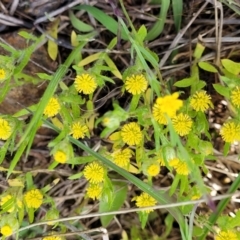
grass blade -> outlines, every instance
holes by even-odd
[[[170,0],[162,0],[158,2],[162,2],[161,4],[161,8],[158,20],[156,22],[152,28],[149,31],[147,35],[146,40],[154,40],[156,37],[160,35],[163,30],[165,23],[166,22],[167,14],[170,4]]]
[[[183,10],[183,1],[181,0],[172,0],[173,18],[174,16],[175,29],[176,27],[177,32],[179,31],[181,27],[181,23]]]

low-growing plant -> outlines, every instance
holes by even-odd
[[[104,51],[84,58],[81,52],[88,40],[89,35],[84,37],[72,32],[72,43],[76,47],[54,75],[38,73],[38,82],[50,81],[39,103],[25,108],[13,115],[0,115],[0,139],[4,142],[0,151],[0,163],[4,162],[6,154],[10,154],[12,158],[8,167],[0,169],[7,173],[8,188],[1,195],[1,212],[0,229],[3,239],[14,234],[21,238],[24,230],[37,225],[23,226],[34,223],[37,213],[42,205],[47,206],[47,211],[39,225],[46,224],[53,226],[53,232],[42,239],[64,239],[67,230],[63,223],[69,219],[59,219],[59,211],[53,198],[49,193],[53,185],[58,184],[59,179],[53,177],[52,184],[48,184],[40,189],[34,179],[39,170],[24,172],[15,169],[23,155],[29,153],[37,130],[42,126],[48,127],[56,132],[56,136],[48,144],[51,157],[51,162],[45,172],[50,173],[60,168],[62,164],[67,164],[73,168],[82,169],[67,178],[72,181],[84,178],[88,181],[84,198],[99,201],[99,213],[110,211],[110,215],[100,217],[102,226],[107,227],[114,217],[113,211],[120,210],[125,201],[139,208],[138,213],[142,228],[144,228],[155,207],[164,206],[169,213],[166,218],[166,232],[162,237],[167,238],[174,220],[179,224],[182,239],[204,239],[210,230],[219,239],[240,239],[240,234],[237,229],[240,216],[238,210],[233,218],[222,214],[230,198],[223,199],[214,209],[214,198],[210,197],[209,190],[202,176],[208,172],[205,161],[210,159],[215,160],[206,112],[214,107],[209,93],[205,90],[206,82],[199,77],[199,69],[219,75],[222,84],[213,84],[214,89],[228,101],[231,107],[231,118],[225,122],[219,133],[225,143],[224,152],[226,156],[232,143],[240,140],[240,131],[239,109],[240,105],[239,64],[227,59],[222,59],[220,67],[211,63],[200,61],[205,48],[201,43],[197,44],[193,55],[194,59],[189,77],[178,81],[173,86],[180,89],[174,91],[164,81],[158,68],[159,57],[144,45],[148,35],[145,25],[130,32],[123,19],[118,18],[122,32],[121,37],[131,43],[130,53],[132,65],[120,72],[111,57],[111,51],[118,42],[117,37],[113,38]],[[17,82],[26,76],[21,72],[29,61],[31,54],[44,37],[37,38],[22,31],[21,35],[32,42],[27,49],[19,51],[1,43],[0,46],[9,52],[9,56],[1,56],[0,69],[0,79],[2,86],[2,101],[10,88],[11,78]],[[127,104],[121,104],[116,100],[112,101],[113,109],[100,115],[95,107],[95,95],[109,83],[121,88],[120,93],[130,99]],[[158,190],[154,183],[162,167],[167,168],[172,178],[172,183],[168,190]],[[96,150],[83,140],[93,138],[96,128],[101,129],[100,140],[106,140],[107,144],[101,143]],[[199,202],[206,202],[213,214],[203,216],[195,212]],[[67,84],[62,80],[70,66],[75,70],[76,76],[72,84]],[[233,194],[239,186],[240,177],[238,175],[227,193]],[[135,186],[139,189],[139,193],[132,192],[129,200],[129,185]],[[89,6],[80,6],[79,8],[92,12],[97,10]],[[32,115],[29,124],[22,120],[23,115]],[[74,151],[75,145],[83,150],[81,157]],[[182,96],[182,88],[186,88],[187,98]],[[76,22],[75,16],[70,13],[71,21]],[[35,237],[34,233],[27,233],[31,236]],[[91,27],[85,31],[93,31]],[[178,207],[173,205],[179,203]]]

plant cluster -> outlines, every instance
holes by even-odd
[[[199,78],[199,69],[213,73],[219,73],[217,68],[210,63],[200,61],[204,48],[199,42],[194,52],[194,62],[191,68],[191,76],[176,82],[172,88],[167,87],[158,69],[159,60],[155,53],[144,46],[147,32],[144,26],[130,34],[124,22],[119,19],[123,30],[131,43],[130,51],[133,64],[122,73],[117,68],[109,53],[117,45],[117,38],[114,38],[103,52],[83,58],[79,52],[86,43],[73,34],[72,41],[78,45],[53,76],[43,73],[38,73],[39,81],[49,81],[49,85],[39,103],[22,110],[13,115],[0,115],[0,138],[4,143],[0,151],[0,162],[3,162],[7,153],[11,154],[12,160],[8,168],[1,170],[7,172],[9,186],[1,196],[1,209],[0,231],[4,238],[20,231],[27,214],[29,223],[33,223],[37,212],[43,204],[49,207],[43,219],[63,233],[67,231],[61,222],[53,221],[59,219],[59,212],[53,199],[48,193],[51,188],[50,184],[39,189],[34,180],[35,175],[31,170],[27,173],[14,170],[24,151],[28,153],[38,128],[43,125],[56,131],[57,136],[49,142],[51,161],[48,170],[60,168],[62,164],[68,164],[72,167],[83,166],[82,170],[70,176],[70,180],[83,178],[87,179],[86,198],[100,201],[100,211],[112,211],[120,209],[128,195],[129,183],[138,187],[141,191],[130,199],[132,206],[145,209],[138,212],[143,229],[153,209],[148,207],[176,202],[190,201],[189,205],[172,208],[167,208],[171,217],[178,221],[183,239],[191,239],[195,236],[202,240],[209,230],[202,226],[199,216],[194,212],[196,207],[191,200],[206,199],[210,191],[203,181],[202,175],[208,172],[204,161],[210,159],[215,160],[206,112],[213,107],[210,94],[204,89],[207,83]],[[219,133],[225,143],[224,154],[227,154],[232,143],[240,140],[240,107],[239,64],[227,59],[222,59],[221,73],[220,78],[223,84],[214,84],[215,90],[226,98],[232,110],[232,117],[225,122]],[[14,50],[6,45],[0,44],[3,48],[9,52],[11,56],[1,56],[0,69],[0,81],[3,86],[1,100],[7,95],[12,77],[16,81],[26,76],[22,72],[35,48],[42,38],[36,38],[22,31],[22,36],[34,42],[29,48],[21,51]],[[223,201],[217,212],[213,212],[212,217],[204,216],[204,220],[218,240],[227,239],[233,240],[240,239],[240,234],[237,230],[240,215],[238,210],[234,218],[219,215],[227,202]],[[113,109],[100,116],[94,106],[94,97],[97,91],[103,89],[108,83],[115,84],[116,77],[121,80],[121,94],[130,97],[129,103],[124,106],[117,101],[113,100]],[[169,190],[165,192],[155,188],[154,181],[163,167],[167,168],[173,179]],[[101,140],[107,140],[109,144],[101,144],[95,152],[81,140],[93,138],[96,128],[102,129],[100,136]],[[76,76],[69,86],[62,79],[70,65],[75,70]],[[103,226],[107,226],[114,216],[100,218]],[[58,240],[64,238],[55,234],[42,238],[46,240]],[[20,118],[27,114],[34,114],[29,124]],[[74,151],[74,144],[83,149],[82,156],[78,156]],[[183,87],[189,91],[189,97],[183,99],[182,92]],[[238,176],[230,193],[235,191],[240,181]],[[128,182],[119,180],[119,175],[123,176]],[[193,226],[192,212],[197,224]],[[149,148],[147,142],[152,142]]]

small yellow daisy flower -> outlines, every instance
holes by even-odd
[[[146,79],[143,74],[136,74],[138,75],[133,75],[129,77],[126,78],[125,87],[126,85],[126,90],[130,93],[134,95],[140,94],[146,91],[148,83]]]
[[[95,184],[102,182],[104,179],[104,169],[102,165],[101,165],[97,162],[93,162],[89,164],[84,168],[83,173],[84,176],[90,183]]]
[[[78,75],[76,76],[74,85],[75,85],[76,90],[81,93],[82,91],[85,94],[92,94],[95,90],[97,87],[96,81],[95,80],[93,76],[87,73],[82,73],[84,74]]]
[[[158,175],[160,171],[160,165],[158,164],[151,164],[149,167],[148,165],[147,172],[149,175],[149,176],[154,177]]]
[[[84,124],[83,124],[80,122],[76,122],[71,125],[71,129],[70,133],[75,139],[84,138],[86,133],[88,132],[88,127]]]
[[[234,106],[238,108],[240,107],[240,87],[236,87],[236,89],[232,90],[231,95],[231,100]]]
[[[220,131],[220,134],[225,142],[227,142],[232,143],[232,142],[240,140],[240,124],[237,124],[233,122],[226,122],[228,123],[224,123]]]
[[[0,81],[1,83],[4,79],[5,81],[6,75],[6,71],[4,69],[0,69]]]
[[[87,187],[86,192],[87,196],[92,199],[94,200],[96,199],[100,199],[102,191],[102,186],[99,184],[91,184]]]
[[[13,229],[8,225],[5,225],[1,227],[1,231],[0,231],[2,235],[6,237],[7,236],[11,235],[13,233]]]
[[[175,117],[176,113],[183,105],[183,101],[178,99],[179,95],[180,94],[176,92],[171,95],[169,95],[162,97],[158,97],[154,105],[153,106],[153,116],[156,121],[161,124],[167,124],[167,120],[166,115],[170,118],[171,118]]]
[[[228,231],[220,231],[216,237],[215,240],[238,240],[237,234],[234,232],[230,230],[226,230]]]
[[[47,105],[44,110],[43,114],[48,117],[52,117],[58,114],[58,113],[60,109],[60,105],[58,99],[56,97],[52,97],[52,99],[51,97]]]
[[[57,150],[54,154],[53,156],[55,161],[63,164],[64,163],[67,161],[67,154],[64,152],[60,150]]]
[[[121,150],[116,151],[112,154],[114,163],[120,167],[125,168],[127,168],[128,167],[130,163],[130,159],[132,155],[131,150],[129,148],[125,148],[127,149]]]
[[[43,196],[40,190],[36,189],[32,189],[34,190],[31,190],[26,193],[25,192],[24,198],[26,205],[29,208],[34,208],[36,209],[40,207],[43,201]]]
[[[133,145],[137,145],[141,143],[143,136],[140,127],[137,123],[133,122],[126,124],[122,127],[122,128],[120,133],[122,138],[123,142],[131,146]]]
[[[191,130],[193,122],[190,117],[186,114],[180,113],[172,119],[173,125],[174,128],[177,133],[181,136],[188,135]]]
[[[169,166],[173,167],[176,170],[177,174],[182,175],[187,175],[189,174],[189,170],[187,165],[186,163],[181,161],[177,158],[175,158],[169,161]]]
[[[201,111],[203,112],[210,108],[211,105],[212,107],[211,96],[206,93],[207,92],[202,90],[197,92],[191,97],[190,104],[190,105],[193,109],[197,111]]]
[[[48,237],[44,237],[43,240],[62,240],[62,238],[58,236],[46,236]]]
[[[0,139],[5,140],[7,140],[11,135],[12,131],[12,127],[11,127],[9,122],[7,120],[0,118]]]
[[[136,206],[140,208],[142,207],[146,207],[155,206],[157,202],[154,198],[147,194],[148,193],[143,192],[140,196],[137,196],[132,199],[132,201],[136,201]],[[153,211],[154,210],[144,210],[144,212],[149,213]]]

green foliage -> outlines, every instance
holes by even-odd
[[[42,126],[46,126],[56,132],[56,136],[48,143],[51,161],[45,170],[49,174],[60,169],[61,164],[67,164],[72,168],[82,169],[68,175],[68,180],[78,180],[84,178],[88,185],[97,185],[91,196],[87,189],[83,206],[90,198],[99,200],[99,212],[109,212],[121,209],[125,201],[137,201],[136,192],[131,193],[132,199],[128,199],[129,183],[148,195],[146,199],[138,198],[138,207],[151,207],[151,200],[165,206],[168,214],[165,220],[166,230],[164,234],[153,239],[166,239],[169,235],[174,221],[178,222],[183,240],[189,239],[193,236],[203,240],[216,221],[219,229],[233,229],[238,226],[240,215],[238,210],[234,218],[221,214],[229,200],[222,200],[217,207],[217,211],[206,217],[203,222],[209,225],[203,228],[189,224],[185,215],[189,214],[198,221],[198,216],[193,216],[196,207],[191,201],[202,197],[207,199],[209,192],[202,175],[208,173],[204,160],[215,159],[206,111],[213,107],[210,96],[203,90],[207,83],[200,78],[200,70],[214,74],[221,74],[219,83],[213,84],[213,88],[231,104],[232,120],[239,124],[239,110],[233,100],[233,91],[239,87],[240,64],[228,59],[221,59],[221,66],[216,66],[210,62],[201,61],[205,48],[203,44],[197,43],[193,55],[194,59],[189,77],[176,81],[173,86],[189,91],[189,96],[182,100],[178,93],[170,94],[172,90],[163,80],[159,68],[159,56],[146,47],[145,41],[155,39],[163,30],[171,0],[151,1],[161,6],[159,16],[153,27],[149,30],[143,25],[135,29],[121,0],[120,2],[126,21],[118,16],[117,21],[98,8],[87,5],[76,6],[75,10],[83,10],[90,14],[108,30],[116,36],[120,30],[121,39],[129,42],[132,65],[120,72],[109,51],[116,47],[118,39],[114,36],[104,51],[83,57],[81,51],[85,46],[97,33],[92,26],[81,21],[70,11],[69,15],[71,23],[80,34],[72,33],[71,39],[76,47],[53,75],[37,72],[38,79],[32,79],[23,72],[32,54],[40,43],[44,40],[44,35],[38,38],[21,31],[21,35],[31,43],[25,50],[16,50],[0,42],[0,46],[9,52],[9,56],[2,56],[0,63],[0,79],[2,86],[1,102],[10,89],[12,78],[18,86],[22,77],[26,81],[48,81],[48,86],[39,102],[11,116],[1,116],[3,131],[9,122],[10,137],[1,136],[4,142],[0,150],[0,164],[4,161],[7,154],[11,154],[12,158],[8,167],[0,169],[8,174],[9,188],[1,197],[11,196],[5,202],[1,200],[1,215],[0,228],[10,222],[13,232],[21,232],[24,228],[26,215],[30,224],[36,220],[38,208],[28,206],[27,193],[36,189],[42,194],[43,202],[49,209],[41,220],[56,220],[55,228],[58,224],[59,212],[49,191],[60,180],[53,175],[52,183],[37,189],[35,181],[36,169],[25,172],[15,170],[24,154],[28,155],[37,131]],[[122,108],[117,100],[112,100],[113,109],[102,113],[96,107],[99,95],[106,86],[115,86],[120,89],[120,93],[130,99]],[[162,166],[172,175],[172,184],[167,191],[156,191],[154,184]],[[183,0],[171,1],[177,32],[180,28]],[[140,223],[143,229],[157,215],[148,211],[138,211]],[[150,239],[148,233],[133,226],[131,230],[131,239]],[[73,84],[67,84],[62,80],[71,66],[77,73]],[[54,97],[60,109],[52,116],[48,116],[45,112]],[[106,227],[110,224],[115,215],[100,216],[101,224]],[[240,179],[239,175],[229,189],[229,194],[234,192],[239,188]],[[124,136],[123,128],[130,123],[136,123],[137,127]],[[98,169],[94,169],[87,175],[87,167],[96,162],[100,165]],[[189,202],[187,206],[173,207],[170,206],[177,201]],[[58,20],[51,29],[52,36],[57,38]],[[135,75],[139,75],[147,84],[139,87],[139,81],[134,80]],[[131,144],[123,138],[140,138],[137,144]],[[226,142],[222,153],[228,154],[231,144]],[[97,137],[99,143],[95,145],[95,139],[88,140],[94,136],[96,130],[101,133]],[[24,122],[21,118],[25,115],[32,115],[29,123]],[[58,51],[56,47],[50,54],[52,59],[56,59]],[[206,98],[195,104],[194,100],[198,99],[200,93]],[[117,159],[116,153],[123,154],[127,148],[129,157],[122,155]],[[189,117],[189,121],[176,119],[180,115]],[[22,233],[21,236],[29,235],[35,237],[34,232]],[[139,88],[136,94],[128,88]],[[80,157],[75,148],[81,148]],[[80,78],[79,89],[75,86]],[[65,233],[65,228],[61,226],[61,231]],[[180,108],[173,110],[178,103]],[[74,123],[79,129],[74,130]],[[119,180],[119,176],[123,177],[124,181]],[[123,161],[129,161],[124,166]],[[84,82],[84,75],[88,83]],[[161,122],[162,118],[167,123]],[[152,147],[147,147],[150,142]],[[173,159],[176,164],[172,164]]]

